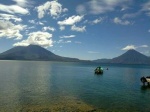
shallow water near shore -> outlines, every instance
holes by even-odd
[[[0,61],[0,112],[71,112],[76,112],[80,111],[87,112],[130,112],[128,111],[137,112],[150,112],[150,105],[149,107],[150,100],[150,87],[143,87],[139,79],[143,76],[150,76],[150,66],[144,65],[101,65],[104,69],[104,75],[94,75],[94,69],[100,64],[88,63],[83,63],[61,62],[57,62],[35,61]],[[108,68],[108,70],[105,69]]]

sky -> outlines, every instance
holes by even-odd
[[[31,44],[35,45],[39,45],[56,54],[62,56],[82,59],[87,60],[92,60],[105,58],[110,59],[118,56],[124,53],[130,49],[134,49],[142,53],[147,56],[150,56],[150,0],[0,0],[0,53],[1,53],[13,47],[18,46],[27,46]]]

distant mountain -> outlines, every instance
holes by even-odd
[[[128,51],[121,55],[112,59],[101,59],[95,60],[92,62],[103,63],[107,63],[110,64],[108,63],[119,64],[150,64],[150,57],[148,57],[140,53],[135,50],[128,50]]]
[[[128,50],[128,51],[121,55],[115,58],[113,58],[110,62],[110,63],[114,63],[129,64],[150,64],[150,58],[140,53],[135,50]]]
[[[93,62],[100,63],[108,63],[112,60],[110,59],[96,59],[98,60],[93,60]]]
[[[80,60],[75,58],[71,58],[63,57],[56,55],[53,53],[45,49],[44,48],[37,45],[30,45],[25,47],[21,46],[18,46],[11,49],[0,54],[0,60],[40,60],[38,61],[42,60],[55,61],[80,61]]]
[[[18,46],[4,52],[0,54],[0,60],[29,60],[46,61],[58,61],[77,62],[82,61],[84,60],[80,60],[76,58],[72,58],[59,56],[51,52],[44,48],[37,45],[31,45],[24,47]],[[134,50],[130,50],[121,55],[112,59],[103,59],[93,60],[92,62],[103,63],[108,63],[125,64],[150,64],[150,57],[148,57]],[[90,62],[92,61],[85,60],[83,61],[85,62]]]

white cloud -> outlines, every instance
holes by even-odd
[[[126,47],[122,48],[122,50],[126,50],[134,49],[138,48],[133,45],[128,45]]]
[[[149,46],[147,45],[142,45],[138,47],[142,47],[147,48]]]
[[[55,42],[59,44],[59,43],[63,43],[63,40],[61,39],[56,42],[55,40]]]
[[[70,40],[65,41],[61,39],[56,43],[60,44],[61,43],[65,44],[73,42]]]
[[[60,36],[60,38],[71,38],[75,37],[75,35],[71,35],[67,36],[63,35],[65,36]]]
[[[26,27],[26,25],[16,25],[9,21],[0,20],[0,24],[1,22],[0,27],[0,37],[13,38],[18,39],[16,40],[22,39],[23,35],[22,37],[22,34],[19,32],[25,29]]]
[[[138,14],[139,16],[141,12],[139,11],[135,13],[125,14],[124,14],[122,18],[124,19],[127,18],[134,18],[138,16]]]
[[[117,17],[116,16],[113,20],[114,23],[122,25],[130,25],[131,23],[129,21],[125,20],[124,21]]]
[[[11,0],[17,3],[17,5],[18,5],[22,7],[28,7],[32,5],[30,4],[34,3],[30,0]]]
[[[39,18],[43,18],[46,13],[49,14],[54,18],[58,18],[62,12],[65,12],[69,10],[66,8],[63,9],[61,4],[59,3],[55,0],[51,1],[48,1],[44,4],[37,7],[38,16]]]
[[[89,22],[90,21],[86,20],[83,22],[84,24],[89,23]]]
[[[65,26],[60,26],[60,28],[58,29],[62,30],[60,31],[65,30]]]
[[[41,26],[45,25],[45,21],[40,21],[36,22],[35,20],[28,20],[29,23],[36,25],[43,25]]]
[[[146,45],[137,46],[133,45],[128,45],[125,47],[121,49],[123,50],[127,50],[140,48],[148,48],[150,46]]]
[[[31,44],[36,45],[38,45],[43,47],[47,47],[54,46],[52,44],[53,42],[51,38],[52,38],[52,34],[51,34],[47,32],[36,31],[38,32],[34,32],[30,33],[28,38],[27,39],[20,42],[15,43],[14,46],[27,46]]]
[[[25,28],[29,30],[30,29],[35,29],[35,26],[33,26]]]
[[[86,12],[86,7],[83,5],[78,5],[76,8],[76,12],[79,14],[84,15]]]
[[[65,43],[71,43],[73,41],[67,40],[69,41],[65,41]]]
[[[150,29],[147,31],[150,32]]]
[[[105,12],[114,10],[114,7],[111,6],[104,2],[106,1],[102,0],[101,1],[99,0],[93,0],[88,3],[90,9],[90,13],[93,14],[98,14],[105,13]]]
[[[80,22],[83,18],[85,16],[81,16],[77,15],[77,16],[74,15],[62,21],[58,21],[57,23],[62,26],[65,25],[74,25],[76,23]]]
[[[78,27],[74,25],[71,27],[72,32],[73,31],[82,32],[86,31],[86,26]]]
[[[85,13],[85,10],[87,13],[94,14],[100,14],[112,11],[114,11],[116,7],[120,7],[122,10],[124,7],[128,7],[126,5],[132,1],[130,0],[90,0],[90,1],[84,4],[77,6],[76,12],[80,14],[84,13],[83,12]]]
[[[0,12],[0,20],[5,20],[9,21],[10,20],[14,20],[16,22],[21,22],[22,20],[22,19],[10,14],[1,14]]]
[[[147,2],[142,5],[142,7],[141,11],[145,11],[148,16],[150,16],[150,1]]]
[[[0,4],[0,11],[6,12],[12,14],[17,14],[15,13],[24,15],[26,14],[29,14],[29,10],[25,8],[23,8],[17,5],[6,5]]]
[[[29,20],[28,22],[32,24],[36,24],[35,20]]]
[[[100,23],[105,19],[101,17],[100,17],[96,19],[89,21],[91,20],[86,20],[82,22],[85,24],[89,24],[94,25]]]
[[[121,11],[125,11],[125,10],[129,9],[129,7],[125,5],[123,5],[121,9]]]
[[[44,6],[39,6],[38,8],[37,6],[38,18],[43,18],[45,13],[44,10]]]
[[[99,18],[94,20],[90,23],[94,24],[97,24],[103,21],[103,18]]]
[[[37,23],[40,25],[44,25],[44,23],[40,22]]]
[[[62,12],[67,12],[69,10],[66,8],[64,8]]]
[[[54,32],[55,30],[55,28],[51,27],[43,27],[42,30],[45,31],[49,30]]]

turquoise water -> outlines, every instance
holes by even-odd
[[[40,111],[44,112],[53,111],[62,111],[62,112],[74,110],[75,111],[95,111],[108,112],[112,111],[117,112],[127,112],[131,111],[140,112],[150,112],[150,87],[143,87],[139,79],[143,76],[150,76],[150,66],[142,65],[101,65],[104,69],[104,75],[95,75],[94,70],[99,64],[85,63],[58,62],[26,61],[0,61],[0,112],[36,112]],[[106,70],[107,67],[110,70]]]

